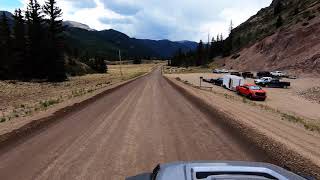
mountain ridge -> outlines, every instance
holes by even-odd
[[[63,21],[64,25],[67,27],[65,31],[66,39],[66,43],[68,46],[68,50],[70,54],[77,49],[81,49],[80,55],[90,54],[88,55],[93,56],[102,56],[110,60],[115,60],[119,57],[117,56],[118,50],[121,50],[124,58],[129,58],[131,59],[140,57],[141,58],[158,58],[165,59],[170,58],[180,49],[184,52],[194,50],[197,46],[197,42],[187,41],[178,41],[162,40],[140,39],[130,37],[124,33],[113,29],[109,29],[98,31],[89,27],[88,25],[79,22],[71,21]],[[13,22],[12,13],[7,11],[0,11],[0,13],[5,12],[6,16],[10,17],[9,22],[12,26]]]

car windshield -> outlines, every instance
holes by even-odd
[[[254,90],[261,90],[261,87],[257,86],[249,86],[249,89]]]

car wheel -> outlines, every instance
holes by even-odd
[[[252,100],[252,96],[251,94],[247,97],[251,100]]]

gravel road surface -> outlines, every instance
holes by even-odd
[[[250,148],[217,124],[214,117],[207,115],[177,91],[162,77],[160,68],[150,74],[132,82],[80,109],[76,109],[45,129],[38,130],[16,142],[0,149],[0,179],[12,180],[45,179],[106,179],[117,180],[151,170],[159,163],[183,160],[233,160],[266,161],[268,160],[255,149]]]

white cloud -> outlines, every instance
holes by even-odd
[[[58,4],[63,10],[65,20],[71,20],[80,22],[88,25],[92,28],[99,30],[112,28],[120,31],[137,38],[163,39],[180,40],[192,40],[199,41],[199,39],[207,40],[208,31],[212,36],[222,32],[226,38],[231,19],[236,27],[262,8],[268,6],[272,0],[225,0],[221,1],[215,0],[58,0]],[[39,0],[42,4],[44,0]],[[24,2],[28,0],[20,0]]]

